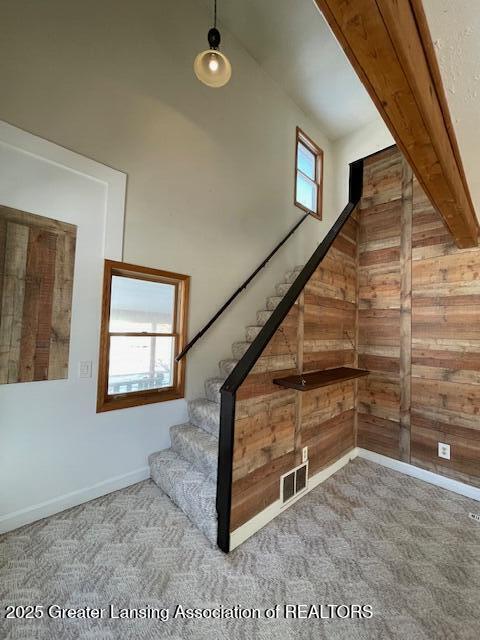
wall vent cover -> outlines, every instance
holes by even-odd
[[[282,475],[280,479],[280,494],[282,506],[300,494],[306,491],[307,487],[308,471],[308,462],[307,462]]]

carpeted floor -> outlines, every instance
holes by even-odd
[[[477,640],[480,636],[480,525],[467,517],[470,511],[480,512],[480,504],[357,458],[227,557],[213,548],[180,511],[149,480],[0,537],[0,606],[33,604],[45,606],[76,607],[144,607],[169,608],[171,615],[177,605],[208,608],[239,605],[261,609],[260,620],[238,620],[78,619],[0,620],[0,639],[97,640],[174,638],[200,640],[233,640],[238,638],[266,640],[314,639],[351,640]],[[329,605],[372,605],[372,619],[285,619],[281,608],[278,619],[265,620],[263,609],[288,603],[318,604]]]

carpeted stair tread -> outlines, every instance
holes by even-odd
[[[263,326],[267,321],[269,319],[273,312],[272,310],[261,310],[259,311],[258,311],[256,316],[257,324]]]
[[[152,479],[189,518],[196,527],[201,530],[210,541],[215,545],[217,536],[216,497],[216,482],[192,467],[191,463],[183,459],[172,449],[160,451],[149,456],[150,471]]]
[[[258,335],[262,329],[264,327],[257,325],[251,325],[246,328],[245,337],[247,342],[253,342]]]
[[[226,360],[222,360],[219,364],[220,373],[227,378],[233,370],[238,363],[238,359],[224,359]]]
[[[278,305],[283,298],[283,296],[272,296],[267,298],[267,300],[266,305],[268,310],[272,310],[273,311]]]
[[[190,423],[210,433],[218,438],[219,433],[220,411],[220,407],[218,403],[212,402],[206,398],[199,398],[188,403],[189,419]]]
[[[300,273],[302,269],[303,268],[297,268],[295,269],[287,272],[285,278],[286,282],[290,284],[294,282]]]
[[[210,378],[205,381],[205,390],[207,399],[218,404],[220,403],[220,389],[224,382],[225,382],[225,378],[215,377],[217,378]]]
[[[181,425],[178,425],[170,428],[170,433],[172,446],[171,448],[181,457],[192,464],[194,469],[195,468],[216,482],[217,473],[218,455],[218,438],[207,432],[189,423]]]
[[[281,284],[277,284],[275,290],[277,295],[283,297],[284,297],[290,288],[291,287],[291,283],[279,283]]]
[[[251,343],[249,342],[244,341],[240,342],[237,342],[233,343],[232,348],[232,353],[234,358],[239,360],[240,359],[241,359],[251,345]]]

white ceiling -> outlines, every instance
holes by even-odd
[[[430,30],[435,47],[452,120],[456,134],[467,179],[477,216],[480,217],[480,175],[478,158],[480,145],[480,3],[476,0],[424,0],[424,6]]]
[[[379,117],[375,107],[327,25],[322,15],[312,0],[218,0],[218,14],[220,26],[224,25],[241,43],[250,54],[284,90],[302,110],[315,118],[326,135],[332,140],[350,133]],[[212,3],[206,0],[206,5],[211,8]]]
[[[305,112],[313,117],[331,140],[344,136],[379,118],[377,110],[337,42],[313,0],[218,0],[219,23],[227,28],[262,67]],[[475,209],[480,219],[480,174],[477,157],[480,146],[480,3],[476,0],[424,0],[424,6],[435,47],[449,107]],[[203,0],[206,7],[211,10],[212,0]]]

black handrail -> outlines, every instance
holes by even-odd
[[[275,254],[292,235],[303,222],[310,214],[306,213],[292,228],[287,234],[275,247],[265,259],[232,295],[201,330],[188,343],[180,353],[176,357],[175,359],[178,363],[195,344],[208,330],[230,305],[235,299],[249,284],[255,277],[266,265]]]
[[[221,397],[219,444],[216,503],[218,519],[217,545],[228,554],[230,548],[230,526],[235,417],[236,392],[257,361],[330,248],[361,198],[363,186],[363,159],[350,163],[349,202],[289,289],[246,352],[239,361],[220,389]]]

